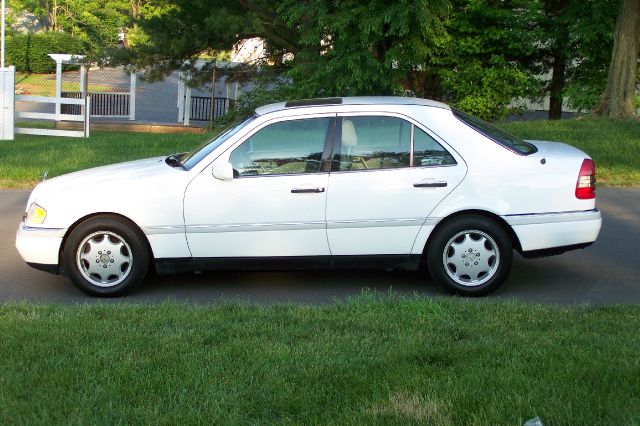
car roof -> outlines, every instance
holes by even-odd
[[[259,107],[254,111],[258,115],[263,115],[269,113],[285,110],[313,107],[324,106],[353,105],[416,105],[448,109],[451,107],[443,103],[427,99],[406,97],[382,96],[360,96],[358,97],[341,97],[329,98],[307,99],[275,103]]]

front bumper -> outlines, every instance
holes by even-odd
[[[66,231],[65,229],[51,228],[41,228],[29,227],[21,223],[17,231],[16,240],[16,248],[25,262],[33,266],[32,264],[42,265],[41,269],[52,270],[59,265],[59,254],[64,235]]]
[[[545,214],[517,215],[503,217],[512,227],[519,240],[523,252],[542,250],[560,247],[587,245],[595,241],[600,231],[602,223],[601,212],[597,209],[587,211]]]

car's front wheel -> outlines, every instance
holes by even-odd
[[[68,237],[64,247],[63,260],[66,272],[73,283],[84,292],[91,295],[105,297],[121,295],[130,290],[141,282],[147,274],[149,262],[149,254],[145,238],[135,226],[124,220],[113,216],[97,216],[87,220],[76,227]]]
[[[510,270],[513,256],[512,244],[510,238],[499,224],[483,216],[472,215],[455,218],[436,230],[427,250],[427,264],[433,278],[451,292],[468,296],[480,296],[485,295],[499,287],[506,279]]]

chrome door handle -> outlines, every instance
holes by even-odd
[[[417,188],[439,188],[448,186],[446,181],[424,181],[422,182],[414,183],[413,186]]]
[[[291,193],[321,193],[325,192],[325,188],[314,187],[312,188],[295,188],[291,189]]]

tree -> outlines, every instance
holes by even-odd
[[[566,83],[561,94],[571,107],[579,111],[592,111],[598,103],[600,97],[606,85],[608,65],[610,60],[617,9],[618,0],[584,0],[580,2],[572,2],[568,20],[566,21],[569,28],[570,39],[565,76]]]
[[[448,12],[448,3],[435,1],[399,0],[367,0],[316,1],[315,8],[309,8],[309,4],[293,0],[283,1],[280,11],[289,28],[298,28],[301,35],[298,52],[288,75],[296,82],[301,97],[317,96],[382,95],[401,94],[404,89],[413,89],[410,85],[403,85],[425,64],[432,60],[445,33],[441,18]]]
[[[614,41],[606,88],[594,113],[597,115],[612,118],[627,118],[635,115],[635,100],[638,65],[638,40],[640,33],[640,0],[621,0],[616,25]]]
[[[275,100],[285,97],[298,97],[412,93],[418,96],[442,100],[488,119],[494,119],[505,115],[513,99],[551,96],[550,118],[560,118],[565,98],[585,108],[591,107],[604,84],[606,53],[611,39],[614,20],[610,5],[617,0],[292,0],[240,0],[236,2],[221,0],[154,0],[155,13],[138,13],[133,27],[138,29],[136,40],[127,60],[146,70],[149,78],[160,78],[178,68],[188,69],[205,56],[215,58],[220,50],[228,50],[242,38],[260,37],[266,40],[269,54],[264,63],[279,74],[267,85]],[[285,53],[293,54],[293,60],[285,63],[282,59]],[[264,100],[269,96],[261,94],[254,98]]]
[[[537,48],[533,45],[531,32],[537,20],[539,9],[535,7],[536,3],[529,0],[507,0],[503,1],[487,0],[456,0],[453,4],[453,10],[446,22],[446,30],[449,36],[442,55],[430,67],[440,85],[440,92],[443,99],[459,108],[485,119],[493,120],[504,116],[508,111],[509,105],[514,98],[535,96],[538,92],[538,84],[534,73],[526,67],[533,61]]]
[[[133,20],[133,44],[126,51],[112,52],[114,61],[126,63],[147,70],[147,78],[152,80],[161,78],[176,69],[185,68],[196,63],[196,59],[203,56],[213,56],[221,50],[230,50],[240,39],[263,35],[259,28],[268,26],[264,22],[275,20],[275,9],[267,7],[267,1],[244,1],[230,2],[223,0],[185,0],[181,1],[155,0],[155,9],[146,11],[138,10],[138,18]],[[272,14],[270,18],[253,11],[258,9],[268,11]]]
[[[265,39],[269,48],[268,62],[274,64],[295,82],[295,97],[401,93],[403,89],[400,80],[407,79],[407,74],[421,66],[434,51],[437,37],[442,33],[441,16],[447,12],[447,0],[436,1],[412,0],[370,0],[366,1],[294,0],[243,0],[236,2],[217,0],[185,0],[180,2],[165,2],[173,6],[167,14],[138,21],[140,26],[148,36],[148,43],[135,49],[131,55],[137,66],[151,68],[151,76],[158,76],[189,63],[193,64],[195,58],[220,50],[229,49],[242,38],[259,37]],[[293,60],[286,64],[281,60],[284,53],[293,54]]]
[[[543,5],[540,24],[544,38],[543,42],[547,45],[547,49],[539,49],[543,54],[543,61],[551,70],[551,78],[547,88],[549,95],[549,104],[548,119],[553,120],[560,119],[562,115],[563,98],[563,92],[566,82],[566,72],[572,58],[571,51],[569,25],[571,17],[571,2],[563,0],[546,0]]]
[[[154,0],[103,0],[99,2],[92,0],[8,0],[8,5],[11,11],[10,17],[14,22],[15,18],[26,11],[34,15],[47,32],[64,32],[80,39],[92,45],[95,54],[120,45],[119,34],[134,26],[134,20],[145,14],[151,14],[158,9]]]

